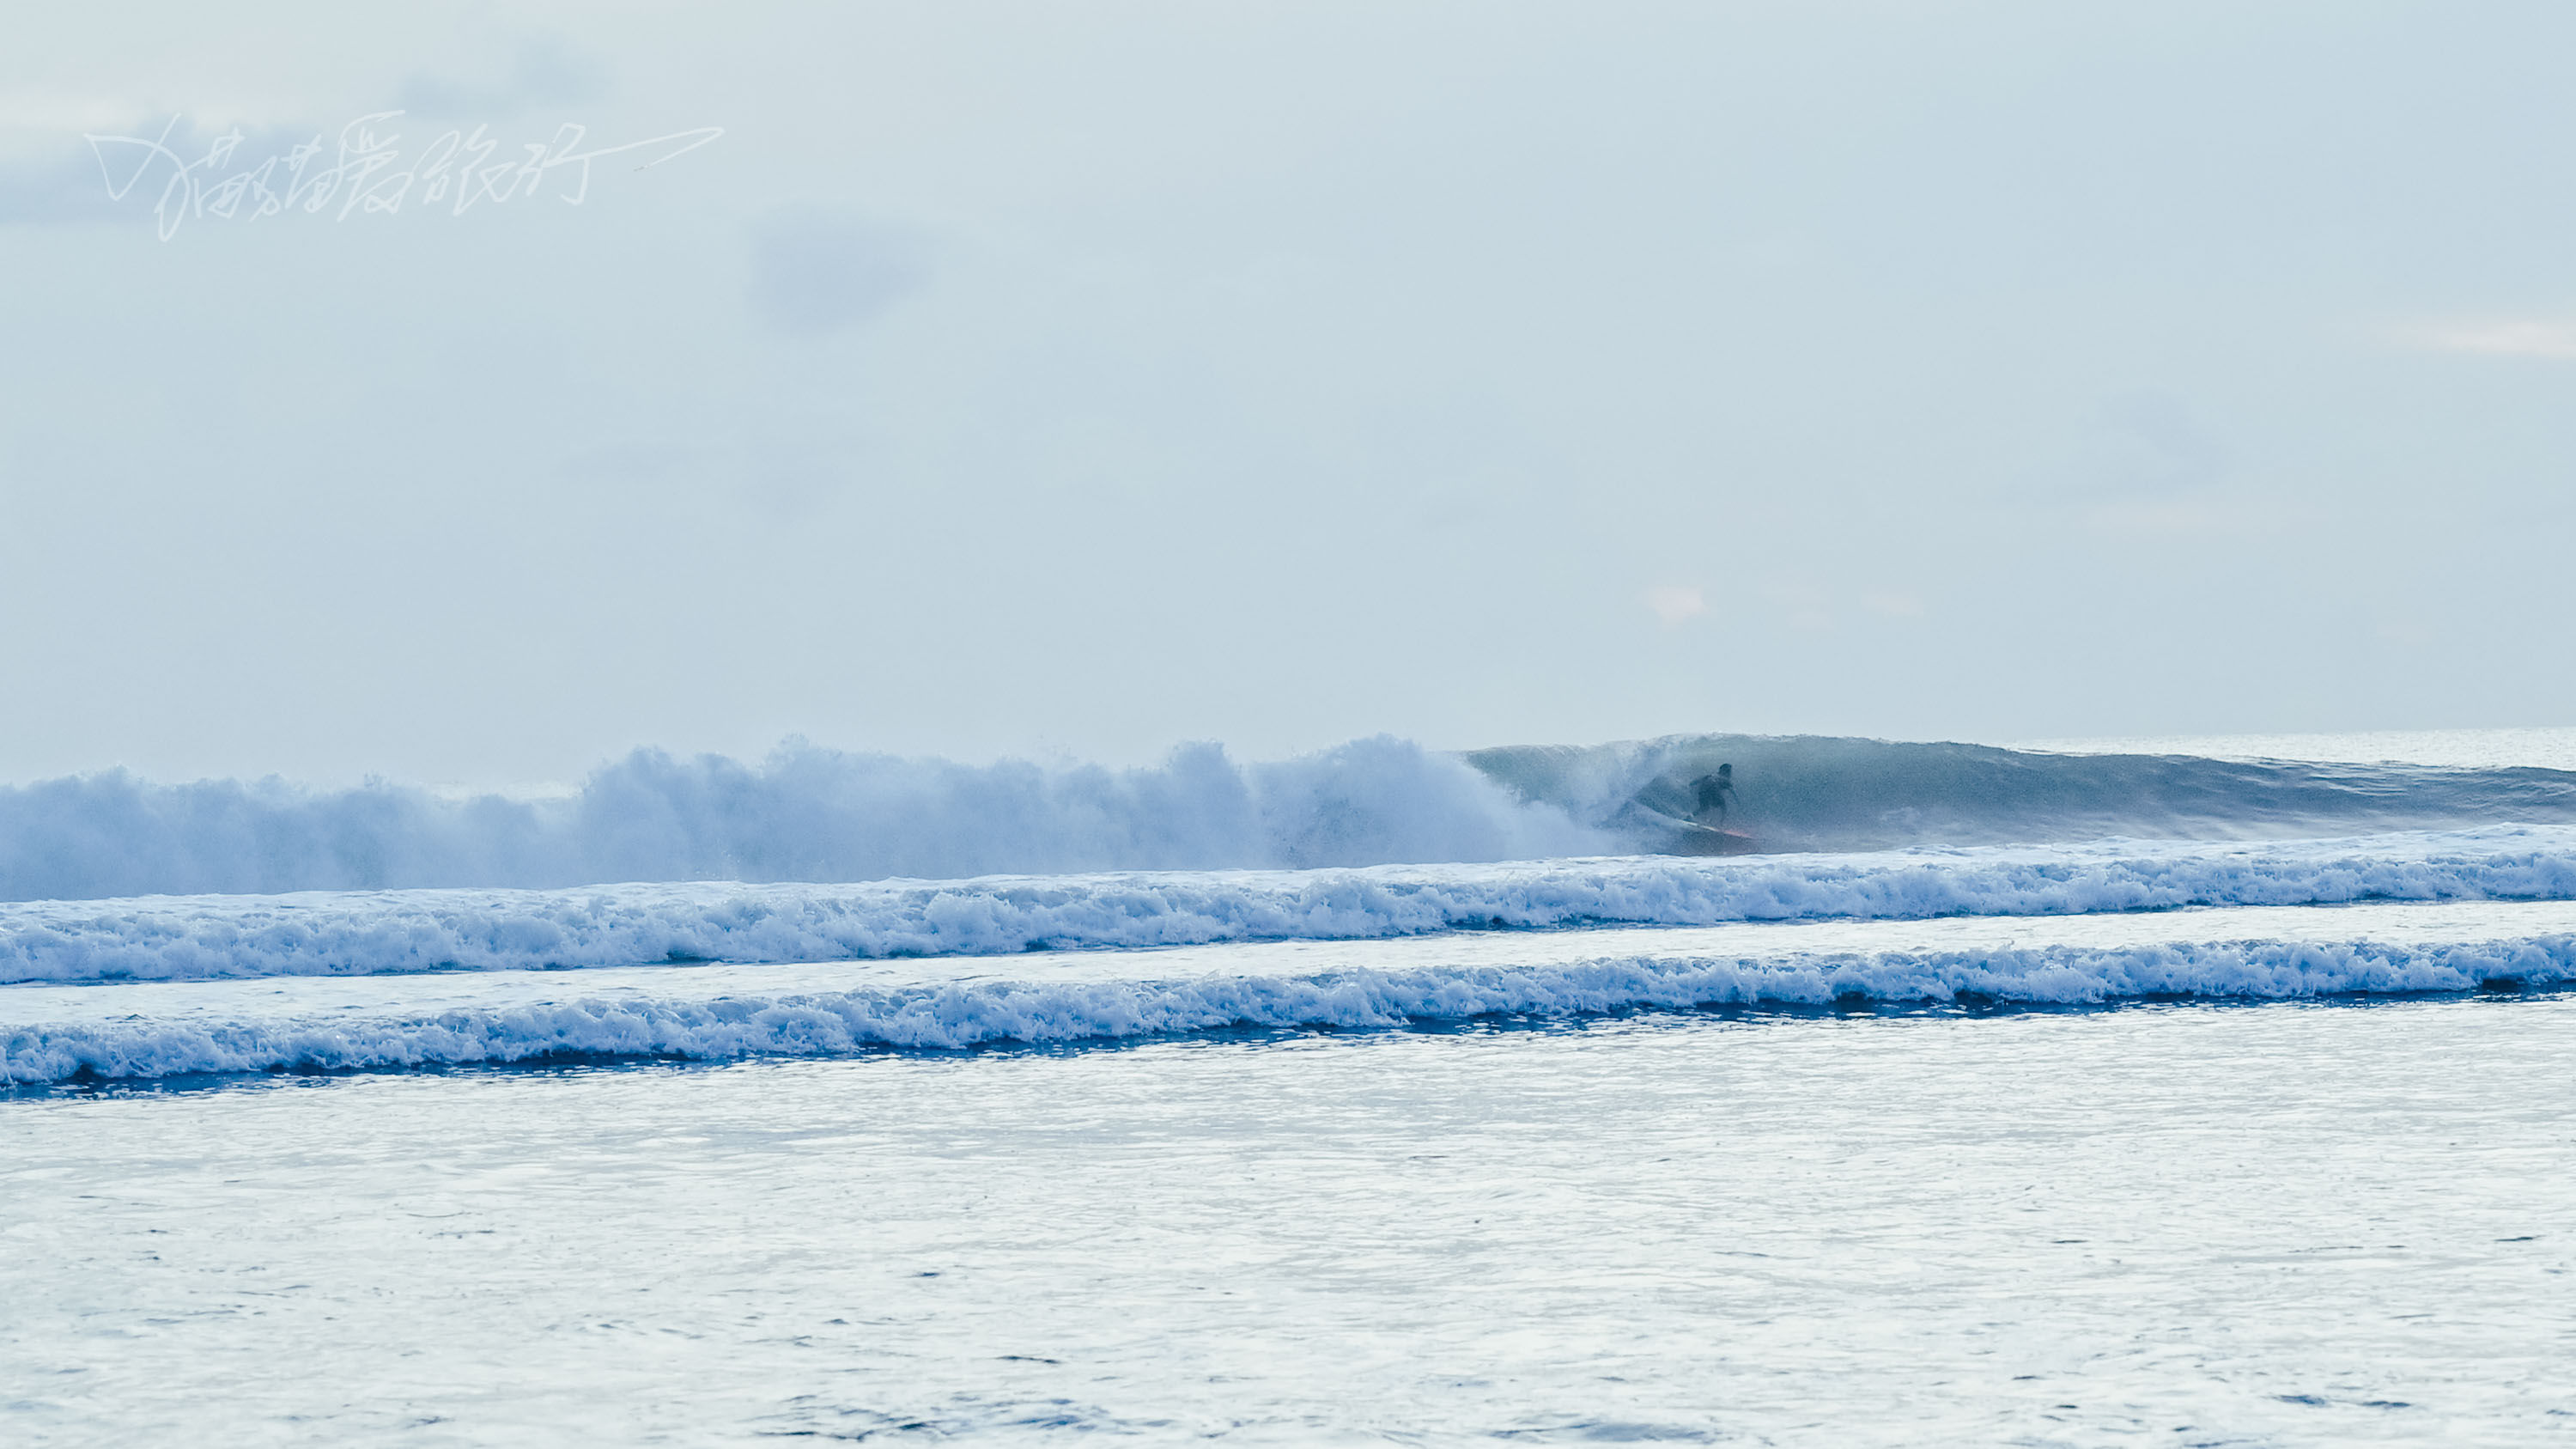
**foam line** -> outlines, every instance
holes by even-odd
[[[1607,923],[1695,925],[1745,920],[1904,919],[1959,915],[2040,916],[2217,905],[2302,905],[2365,901],[2576,899],[2576,828],[2502,827],[2262,846],[2117,842],[2049,851],[1999,849],[1719,860],[1637,858],[1297,872],[1168,872],[836,886],[707,884],[631,885],[552,892],[464,890],[0,904],[0,982],[78,982],[626,966],[671,961],[791,962],[1294,939],[1359,940],[1467,929],[1548,929]]]
[[[708,1000],[626,995],[352,1018],[347,1014],[225,1018],[131,1016],[69,1023],[26,1023],[0,1032],[0,1083],[33,1084],[287,1070],[349,1070],[639,1056],[698,1060],[842,1055],[873,1050],[949,1050],[1005,1043],[1110,1042],[1242,1028],[1372,1029],[1500,1016],[1559,1018],[1642,1009],[1772,1005],[1819,1006],[1854,998],[1900,1003],[1976,1000],[2039,1004],[2095,1004],[2148,996],[2282,1000],[2350,993],[2465,991],[2498,980],[2545,986],[2576,980],[2576,936],[2554,934],[2523,940],[2449,943],[2241,942],[1734,959],[1610,958],[1571,964],[1080,982],[1000,981]]]

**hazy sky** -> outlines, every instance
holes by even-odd
[[[1142,760],[1193,737],[1265,757],[1386,730],[1446,748],[1731,729],[1971,738],[2576,722],[2568,597],[2576,519],[2575,9],[2558,3],[1225,3],[906,4],[92,4],[11,9],[0,40],[0,779],[97,769],[498,783],[566,777],[635,744],[756,754],[791,731],[840,748]],[[505,161],[577,123],[585,150],[722,127],[706,145],[638,171],[644,150],[537,175],[538,195],[313,214],[154,214],[170,165],[113,203],[87,134],[160,137],[191,162],[232,127],[244,138],[206,186],[313,137],[389,110],[370,182],[433,174],[437,138],[480,128]]]

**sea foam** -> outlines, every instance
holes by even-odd
[[[320,1071],[631,1057],[714,1060],[759,1056],[829,1056],[876,1050],[952,1050],[1006,1043],[1106,1042],[1240,1029],[1378,1029],[1499,1017],[1557,1019],[1650,1009],[1956,1002],[2089,1005],[2148,996],[2280,1000],[2348,993],[2455,991],[2505,983],[2548,986],[2576,979],[2576,938],[2562,933],[2517,940],[2452,942],[2284,941],[1723,958],[1608,957],[1579,963],[1099,981],[987,980],[771,996],[733,991],[710,1000],[632,993],[581,996],[575,979],[562,999],[407,1013],[125,1016],[0,1027],[0,1082],[35,1084],[289,1070]]]
[[[671,961],[796,962],[1293,939],[1358,940],[1471,929],[1539,930],[1592,925],[1985,915],[2040,916],[2217,905],[2576,898],[2576,828],[2550,825],[2254,845],[2115,841],[2043,850],[2003,848],[1701,860],[1637,857],[1444,866],[1255,872],[1135,872],[852,885],[640,884],[553,891],[458,889],[0,904],[0,982],[86,982],[622,966]]]
[[[332,791],[267,780],[154,784],[117,772],[0,788],[0,900],[459,887],[546,889],[621,881],[849,882],[1133,870],[1302,869],[1732,848],[1797,851],[2082,841],[2114,836],[2200,840],[2308,837],[2514,823],[2576,823],[2576,774],[2554,771],[2036,753],[1980,746],[1801,737],[1684,736],[1592,748],[1518,747],[1450,755],[1384,736],[1282,761],[1239,763],[1215,745],[1189,745],[1148,769],[904,759],[790,743],[758,763],[641,751],[601,768],[563,796],[450,798],[385,782]],[[1729,820],[1750,842],[1697,829],[1693,779],[1730,763],[1740,792]]]

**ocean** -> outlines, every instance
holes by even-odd
[[[10,1443],[531,1444],[1218,1438],[1247,1443],[2293,1444],[2576,1440],[2576,762],[2576,730],[1968,745],[1738,735],[1446,753],[1383,737],[1280,763],[1193,745],[1146,769],[896,760],[791,744],[759,763],[637,753],[564,790],[508,795],[93,776],[0,788],[0,1433]],[[1737,784],[1722,840],[1693,820],[1692,782],[1724,762]]]

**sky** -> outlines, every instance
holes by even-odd
[[[92,771],[498,784],[567,779],[635,746],[756,756],[791,734],[845,750],[1142,762],[1190,739],[1266,759],[1386,731],[1444,749],[1728,730],[1971,739],[2576,723],[2566,562],[2576,535],[2576,86],[2576,9],[2549,3],[1554,3],[1040,3],[205,5],[104,1],[12,11],[0,57],[0,780]],[[266,213],[220,184],[319,139],[296,204]],[[481,143],[489,172],[470,206],[458,163]]]

